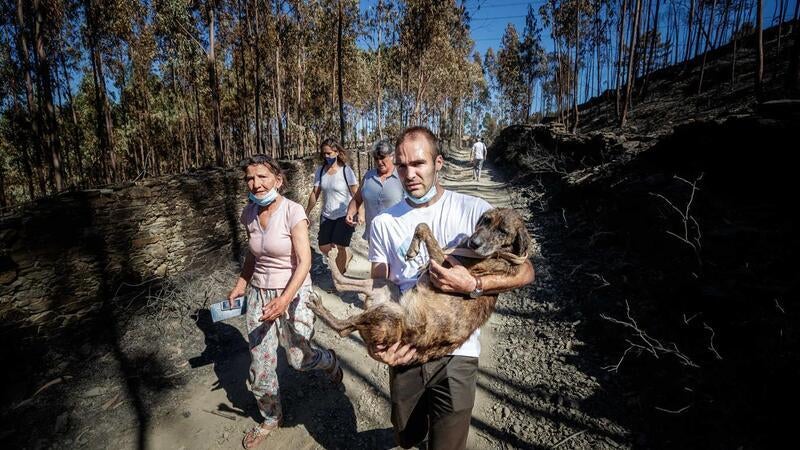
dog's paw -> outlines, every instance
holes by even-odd
[[[418,256],[419,252],[419,245],[417,241],[415,246],[415,242],[412,242],[412,243],[405,255],[406,262],[412,260]]]
[[[309,296],[307,303],[308,308],[313,312],[317,314],[324,308],[321,297],[317,293],[312,291]]]
[[[335,247],[329,251],[327,255],[328,263],[329,265],[334,264],[338,254],[338,251]]]

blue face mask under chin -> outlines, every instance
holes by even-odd
[[[428,202],[435,197],[437,191],[436,186],[436,182],[438,178],[438,171],[431,187],[422,197],[418,198],[413,196],[404,190],[405,197],[413,203],[418,205],[423,204]]]
[[[257,198],[251,191],[248,195],[249,200],[254,203],[262,207],[268,206],[275,201],[278,195],[276,188],[274,188],[267,192],[265,198]]]

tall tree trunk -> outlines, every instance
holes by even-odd
[[[631,102],[630,97],[632,92],[632,88],[635,81],[634,62],[635,58],[638,34],[638,27],[642,6],[642,0],[636,0],[636,4],[634,18],[634,22],[631,30],[630,49],[630,53],[628,63],[627,83],[626,86],[625,95],[622,107],[622,114],[620,120],[619,126],[624,127],[626,123],[629,106]]]
[[[601,80],[602,76],[601,61],[601,51],[600,20],[599,15],[602,4],[598,1],[595,5],[595,42],[596,74],[596,94],[599,98],[601,94]]]
[[[337,64],[338,68],[337,75],[337,90],[339,111],[341,144],[345,146],[345,122],[343,96],[343,86],[342,84],[343,76],[343,9],[342,0],[338,0],[338,22],[337,45]]]
[[[4,208],[8,206],[7,198],[5,192],[5,184],[4,167],[0,164],[0,208]]]
[[[714,34],[714,39],[712,45],[711,45],[713,49],[719,48],[723,43],[723,39],[725,39],[730,20],[729,21],[730,7],[730,2],[724,0],[723,5],[722,22],[722,26],[721,30],[714,30],[710,27],[711,30]]]
[[[616,92],[615,99],[615,110],[618,121],[621,116],[621,95],[620,95],[622,79],[622,61],[624,46],[624,32],[625,16],[627,4],[627,0],[621,0],[622,6],[618,25],[619,27],[617,59],[617,65],[615,87]]]
[[[43,153],[40,128],[40,116],[34,96],[34,91],[31,70],[30,55],[27,42],[24,8],[22,0],[17,0],[16,7],[17,54],[24,72],[29,134],[33,144],[33,155],[29,158],[25,158],[25,166],[29,173],[27,173],[30,183],[29,189],[31,200],[36,197],[32,182],[35,178],[38,182],[41,196],[46,194],[46,180],[42,170],[37,170],[34,177],[33,166],[42,167],[41,161]],[[28,151],[24,150],[26,155]]]
[[[778,27],[777,32],[778,37],[777,38],[777,54],[780,54],[782,39],[781,41],[782,35],[782,28],[784,21],[785,10],[788,5],[786,5],[786,0],[777,0],[776,7],[780,8],[778,13],[779,19]]]
[[[790,56],[789,64],[787,69],[785,85],[788,91],[796,96],[800,91],[800,24],[797,23],[798,17],[798,11],[800,8],[800,0],[797,0],[795,4],[793,37],[794,42]]]
[[[303,74],[301,58],[305,51],[305,47],[302,47],[298,53],[297,62],[297,86],[296,109],[296,118],[298,125],[298,132],[300,133],[299,140],[299,155],[304,157],[305,153],[306,126],[300,125],[302,122],[300,114],[301,112],[301,99]]]
[[[279,154],[284,157],[285,148],[284,123],[283,124],[284,117],[284,113],[282,109],[282,84],[280,68],[280,44],[278,43],[275,50],[275,86],[276,116],[278,132]]]
[[[573,103],[572,107],[573,111],[572,131],[574,134],[577,130],[579,118],[578,104],[579,86],[580,62],[580,7],[576,6],[575,9],[575,54],[574,69],[573,92]]]
[[[86,0],[87,18],[87,29],[88,39],[95,91],[96,133],[101,148],[104,170],[105,182],[117,181],[118,178],[113,131],[113,123],[108,98],[102,59],[99,48],[97,32],[95,28],[97,21],[95,6],[93,0]]]
[[[255,128],[256,138],[256,152],[262,155],[265,151],[263,132],[263,117],[261,101],[262,97],[262,56],[261,52],[262,46],[262,34],[260,24],[260,9],[257,4],[254,9],[255,41],[255,45],[253,49],[253,53],[255,68],[253,75],[254,79]]]
[[[655,10],[655,14],[653,22],[654,25],[651,34],[650,47],[648,53],[647,62],[645,68],[645,75],[640,92],[640,96],[646,95],[648,83],[653,68],[654,58],[656,50],[656,44],[659,26],[660,0],[655,0],[656,4]]]
[[[225,163],[222,140],[222,132],[219,85],[217,77],[215,43],[216,9],[216,0],[211,0],[206,4],[208,17],[208,28],[209,48],[206,53],[207,57],[207,67],[209,78],[209,87],[211,91],[211,95],[215,156],[215,162],[218,167],[222,167]]]
[[[705,7],[705,2],[701,0],[699,3],[698,18],[697,30],[695,35],[694,44],[695,49],[694,52],[695,59],[700,53],[701,38],[704,31]]]
[[[736,78],[735,73],[737,54],[738,46],[739,30],[740,26],[741,16],[745,2],[742,1],[738,3],[737,8],[734,31],[733,32],[733,45],[732,52],[731,73],[731,77],[730,90],[733,91],[736,83]],[[800,0],[797,1],[800,3]]]
[[[404,129],[407,125],[407,122],[405,120],[405,100],[406,94],[405,90],[407,87],[406,77],[406,73],[404,70],[404,59],[401,58],[400,63],[400,74],[399,78],[400,82],[400,86],[399,93],[400,91],[399,108],[399,121]]]
[[[709,32],[704,29],[702,29],[703,33],[705,37],[705,43],[702,62],[701,65],[701,70],[698,85],[698,89],[697,94],[699,95],[702,91],[702,86],[709,47],[711,41],[709,33],[713,28],[714,22],[714,12],[716,4],[716,0],[713,1],[710,13],[709,25]]]
[[[763,0],[757,0],[757,22],[756,26],[757,40],[757,46],[758,62],[755,79],[755,90],[757,96],[760,100],[762,92],[762,84],[764,65],[763,29]]]
[[[382,110],[382,61],[381,57],[382,31],[383,24],[382,17],[383,12],[382,7],[382,1],[379,0],[377,8],[378,20],[377,56],[376,63],[377,67],[376,88],[377,93],[376,100],[376,123],[379,139],[383,139],[383,134],[381,118]]]
[[[73,131],[73,152],[75,155],[77,162],[78,185],[81,185],[80,180],[85,176],[84,172],[81,148],[80,127],[77,118],[74,99],[71,93],[71,80],[67,68],[63,51],[60,56],[60,60],[66,83],[65,90],[69,105],[70,115]]]
[[[50,24],[52,14],[40,0],[34,0],[35,23],[34,28],[35,55],[39,105],[40,122],[42,125],[43,148],[50,163],[50,180],[53,191],[58,192],[63,189],[63,168],[61,162],[61,143],[58,134],[58,125],[53,98],[53,84],[48,45],[48,31],[53,28]]]
[[[684,62],[688,64],[689,56],[692,45],[692,38],[693,34],[692,29],[694,17],[695,4],[695,0],[689,0],[690,4],[690,8],[687,22],[686,35],[686,47],[684,57]],[[696,1],[702,1],[698,0]]]

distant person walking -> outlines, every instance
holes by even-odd
[[[479,180],[481,175],[482,167],[487,153],[487,149],[485,145],[482,140],[482,137],[478,137],[478,141],[473,144],[471,152],[471,161],[473,165],[473,180]]]
[[[358,189],[358,181],[354,172],[347,164],[347,154],[344,148],[334,139],[327,139],[320,144],[320,154],[323,164],[315,170],[314,184],[305,209],[306,215],[310,214],[320,196],[322,197],[322,208],[318,239],[319,250],[326,256],[336,246],[338,253],[335,261],[340,272],[345,274],[349,257],[347,249],[350,245],[354,230],[352,226],[347,225],[345,218],[349,202]]]
[[[347,224],[353,227],[361,223],[365,223],[364,239],[368,240],[373,219],[380,213],[404,199],[404,190],[394,165],[394,145],[388,140],[380,140],[374,144],[371,153],[376,167],[365,174],[358,190],[354,195],[348,206],[346,218]],[[360,212],[360,208],[363,203],[366,217],[365,219]]]

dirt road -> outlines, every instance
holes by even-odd
[[[83,349],[80,361],[69,359],[59,366],[77,375],[52,389],[50,395],[59,395],[60,405],[42,417],[47,395],[25,411],[40,411],[31,422],[55,427],[55,439],[29,440],[29,448],[59,448],[240,449],[244,431],[256,424],[257,413],[246,383],[249,359],[243,321],[237,319],[214,325],[203,315],[196,323],[178,308],[169,320],[169,307],[157,313],[131,316],[113,346],[102,344]],[[538,251],[534,259],[537,275],[534,285],[501,295],[496,312],[482,329],[480,371],[468,449],[551,448],[615,448],[632,446],[628,431],[611,419],[622,406],[601,389],[596,377],[606,377],[574,333],[581,316],[559,292],[559,277],[549,272],[548,256]],[[314,339],[319,346],[335,348],[343,363],[345,392],[334,388],[322,374],[295,372],[279,357],[279,375],[285,419],[283,427],[272,433],[261,448],[298,449],[394,449],[389,413],[387,368],[368,357],[358,334],[342,339],[318,320]],[[449,156],[442,178],[446,188],[482,197],[495,206],[517,206],[527,217],[539,251],[543,240],[556,229],[529,216],[524,189],[508,187],[490,165],[485,167],[482,181],[474,182],[468,162],[468,149]],[[189,312],[223,295],[236,277],[236,266],[223,261],[211,275],[187,276],[166,305],[177,304],[181,297]],[[358,312],[362,302],[354,295],[335,296],[318,289],[326,306],[341,318]],[[366,278],[369,268],[360,228],[354,237],[354,256],[347,273]],[[323,288],[331,284],[326,263],[315,248],[312,275],[315,285]],[[311,236],[316,236],[317,224],[313,223]]]

